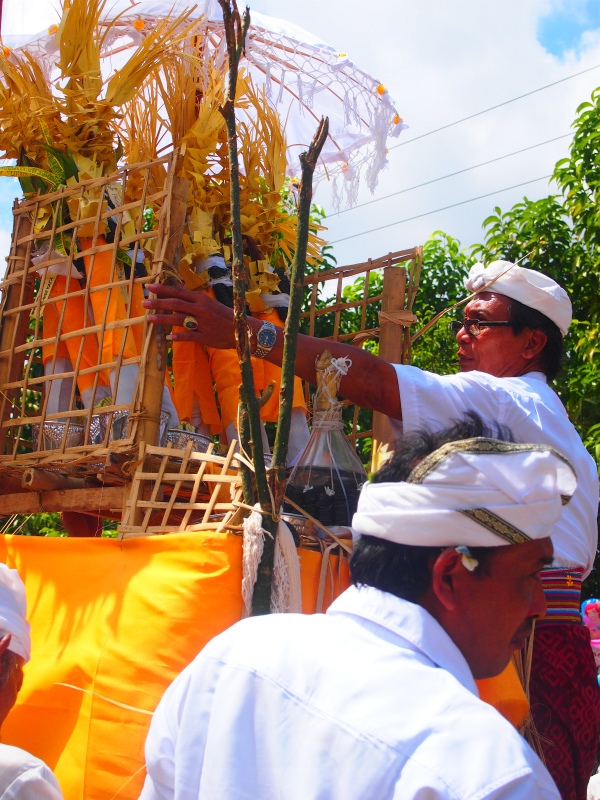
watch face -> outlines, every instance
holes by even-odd
[[[268,348],[272,348],[275,344],[277,339],[276,331],[274,326],[270,326],[264,325],[257,334],[257,343],[262,347]]]

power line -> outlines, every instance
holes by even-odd
[[[399,195],[437,182],[490,164],[536,148],[544,145],[567,137],[571,137],[573,133],[568,133],[549,140],[533,145],[518,150],[457,171],[430,180],[387,195],[382,197],[360,203],[350,208],[342,210],[331,216],[337,216],[371,204],[379,202]]]
[[[392,150],[426,137],[469,120],[493,110],[497,109],[561,83],[572,79],[600,67],[600,64],[591,67],[528,92],[465,117],[409,139],[401,142],[387,149]]]
[[[491,192],[472,198],[416,215],[365,231],[341,239],[328,242],[331,245],[342,242],[391,227],[426,216],[450,209],[482,199],[507,191],[553,177],[549,175],[527,181],[499,190]]]

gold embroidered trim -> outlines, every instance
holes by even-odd
[[[533,444],[521,444],[506,442],[484,437],[476,437],[447,443],[423,459],[412,471],[407,479],[407,483],[423,483],[426,477],[438,467],[440,463],[456,453],[491,454],[499,455],[526,452],[550,452],[570,467],[575,473],[571,464],[562,453],[549,446]],[[570,498],[562,496],[563,504],[569,502]]]
[[[511,544],[521,544],[531,540],[531,538],[523,532],[492,512],[486,509],[478,508],[479,509],[462,510],[459,512],[473,520]]]

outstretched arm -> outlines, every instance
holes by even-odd
[[[299,334],[295,374],[312,383],[316,383],[315,359],[327,348],[334,357],[349,356],[353,365],[341,382],[340,391],[341,395],[364,408],[376,410],[395,419],[401,419],[401,406],[396,372],[391,364],[372,354],[350,344],[328,341]],[[174,341],[196,341],[207,346],[219,349],[235,349],[232,310],[219,303],[203,292],[193,292],[183,288],[154,284],[150,284],[147,289],[157,295],[156,299],[147,300],[142,304],[153,311],[148,316],[149,322],[169,326],[183,326],[184,319],[189,315],[196,320],[198,327],[192,331],[178,331],[169,337]],[[267,356],[267,360],[281,367],[283,351],[283,331],[277,328],[277,342]],[[248,324],[255,334],[263,324],[261,320],[249,316]]]

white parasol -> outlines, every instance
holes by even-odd
[[[245,58],[242,63],[258,85],[264,87],[267,97],[285,122],[288,172],[290,176],[299,175],[299,154],[307,149],[321,116],[329,116],[329,138],[322,151],[318,179],[332,178],[334,205],[339,206],[343,196],[348,206],[355,202],[360,180],[363,175],[371,191],[375,189],[380,171],[386,164],[386,144],[388,136],[397,137],[405,126],[383,84],[358,68],[348,57],[291,23],[251,11],[251,24],[248,34]],[[107,71],[113,71],[154,27],[162,19],[176,16],[184,10],[186,4],[144,0],[135,4],[125,0],[118,0],[106,7],[105,20],[113,20],[111,34],[104,43],[102,55],[107,61]],[[57,57],[56,25],[49,24],[43,32],[28,37],[26,31],[32,20],[58,21],[58,14],[48,0],[29,0],[25,5],[19,0],[4,0],[3,23],[3,40],[5,44],[15,44],[31,52],[51,73]],[[216,0],[202,0],[189,16],[197,21],[197,33],[205,48],[218,60],[226,58],[225,36],[220,6]]]

